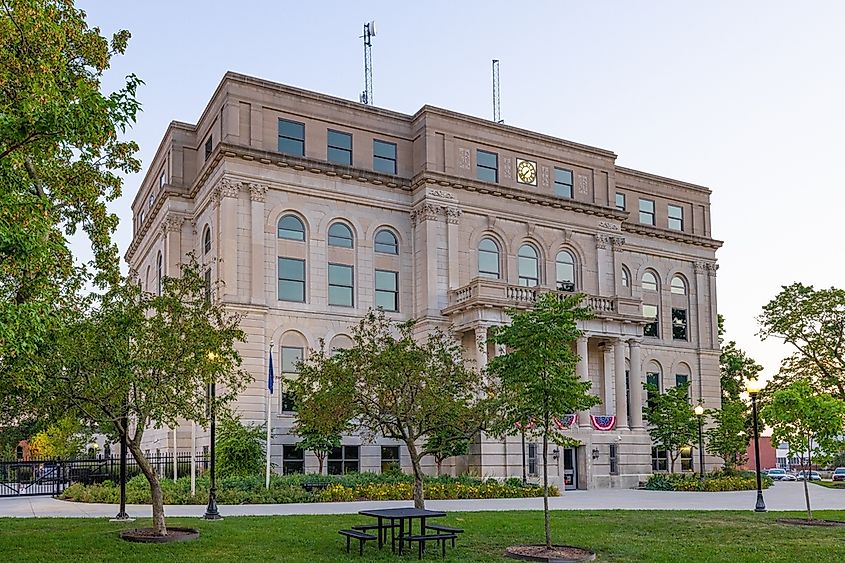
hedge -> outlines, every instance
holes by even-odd
[[[705,474],[703,481],[699,475],[687,473],[679,474],[653,474],[646,483],[645,489],[650,490],[673,491],[694,491],[715,492],[753,490],[757,487],[754,472],[743,471],[744,472],[716,472]],[[762,487],[767,488],[771,485],[772,481],[768,476],[762,476]]]

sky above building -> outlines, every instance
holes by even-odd
[[[377,32],[372,49],[374,105],[409,114],[428,104],[487,119],[492,117],[491,59],[501,60],[501,111],[507,124],[615,151],[620,165],[712,188],[712,233],[725,243],[718,255],[718,311],[726,317],[727,338],[735,340],[773,375],[789,349],[779,341],[760,342],[756,317],[782,286],[798,281],[818,287],[845,286],[845,267],[840,257],[844,200],[842,173],[833,166],[845,151],[845,79],[843,72],[845,1],[676,1],[530,2],[467,1],[397,2],[162,1],[82,0],[77,4],[87,12],[89,24],[108,34],[126,28],[133,34],[126,55],[115,59],[103,85],[108,90],[119,88],[125,75],[135,72],[145,83],[137,94],[144,108],[129,136],[138,142],[143,166],[150,162],[170,120],[195,123],[225,72],[230,70],[356,101],[364,87],[362,24],[375,19]],[[124,195],[111,206],[121,220],[115,239],[123,253],[131,242],[132,220],[130,206],[143,174],[126,176]],[[77,239],[74,248],[85,258],[87,245]]]

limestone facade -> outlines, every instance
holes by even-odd
[[[719,407],[719,349],[716,319],[716,251],[722,243],[711,238],[709,189],[617,166],[612,152],[428,106],[409,116],[228,72],[195,125],[172,121],[133,203],[134,237],[125,257],[145,288],[155,292],[161,276],[175,273],[189,251],[201,259],[221,288],[215,297],[240,314],[249,339],[242,347],[245,368],[256,378],[236,404],[244,420],[262,423],[266,419],[268,350],[273,343],[277,382],[272,400],[272,460],[280,472],[297,439],[288,433],[294,415],[284,410],[280,391],[296,348],[307,354],[322,338],[331,347],[348,346],[350,326],[377,303],[395,303],[394,319],[419,318],[422,330],[436,326],[453,332],[465,346],[467,358],[481,367],[498,351],[486,341],[489,327],[508,322],[507,307],[527,307],[544,291],[583,291],[597,316],[583,323],[584,337],[577,342],[580,375],[603,401],[565,431],[583,444],[574,450],[557,452],[549,478],[563,485],[564,474],[578,488],[632,486],[652,472],[652,448],[641,418],[646,379],[667,388],[688,380],[692,402]],[[482,435],[468,457],[447,461],[451,472],[471,470],[487,477],[522,476],[523,452],[519,435],[502,442]],[[379,471],[395,441],[345,436],[351,467]],[[148,432],[150,449],[174,447],[172,429]],[[588,415],[616,415],[616,426],[611,432],[593,429]],[[530,473],[540,474],[539,451],[530,438],[526,448]],[[191,428],[176,428],[176,445],[188,448]],[[315,470],[317,461],[305,453],[304,469]],[[207,433],[199,431],[199,445],[207,445]]]

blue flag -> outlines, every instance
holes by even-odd
[[[268,385],[269,391],[271,395],[273,394],[274,384],[273,357],[272,354],[272,347],[270,350],[269,364]]]

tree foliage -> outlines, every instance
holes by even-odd
[[[652,395],[644,412],[645,418],[649,425],[648,431],[656,447],[667,451],[670,457],[671,472],[674,473],[676,460],[680,454],[681,448],[693,445],[697,441],[698,431],[698,423],[692,406],[689,401],[688,384],[683,384],[660,393],[658,388],[653,385],[646,385],[647,391]]]
[[[838,451],[841,446],[840,438],[845,424],[845,402],[828,394],[816,392],[808,381],[796,381],[785,388],[777,391],[773,394],[769,403],[762,408],[761,419],[773,429],[772,439],[774,443],[784,442],[788,444],[790,457],[799,456],[802,460],[802,468],[805,472],[811,470],[814,454],[818,463],[823,463],[825,459]],[[804,489],[808,521],[813,519],[807,483],[808,479],[804,479]]]
[[[64,416],[51,424],[44,430],[34,435],[29,442],[30,448],[30,455],[34,457],[45,458],[71,459],[82,455],[92,436],[91,430],[80,423],[80,421],[70,416]]]
[[[414,338],[414,321],[397,324],[390,321],[383,312],[370,311],[353,329],[353,346],[329,356],[323,351],[311,354],[301,365],[295,395],[300,398],[297,405],[299,418],[303,420],[319,420],[318,426],[324,428],[334,420],[349,424],[353,420],[367,433],[401,440],[408,449],[414,476],[414,502],[417,507],[424,508],[422,458],[432,453],[425,445],[429,437],[443,427],[451,425],[462,426],[465,434],[470,434],[482,427],[483,418],[472,413],[484,412],[483,383],[480,374],[464,365],[460,347],[453,338],[439,331],[433,331],[421,340]]]
[[[812,286],[795,283],[788,286],[783,286],[782,291],[763,308],[763,313],[757,318],[760,325],[759,334],[764,340],[771,337],[780,338],[794,349],[793,354],[786,358],[780,369],[785,388],[792,382],[800,380],[808,382],[818,391],[831,393],[845,401],[845,291],[834,287],[817,290]]]
[[[723,459],[726,468],[735,469],[744,463],[750,436],[747,426],[747,405],[739,399],[726,401],[723,397],[722,408],[711,412],[715,425],[706,431],[707,450]]]
[[[764,368],[740,348],[735,341],[724,342],[724,318],[719,314],[718,319],[718,327],[720,343],[720,380],[722,403],[739,400],[741,395],[744,391],[745,381],[749,379],[755,379]]]
[[[124,54],[130,34],[121,30],[108,39],[100,35],[99,28],[89,28],[83,12],[74,8],[72,0],[1,0],[0,5],[0,369],[3,373],[4,396],[32,386],[30,381],[6,365],[22,355],[34,355],[51,327],[62,320],[62,312],[71,304],[81,281],[66,238],[81,229],[90,241],[98,281],[116,282],[119,275],[119,257],[111,237],[119,220],[106,207],[121,194],[122,174],[139,171],[136,143],[119,138],[134,121],[140,105],[134,97],[139,80],[130,74],[121,89],[109,94],[101,93],[101,80],[113,56]]]
[[[125,280],[101,296],[92,296],[78,308],[79,318],[51,333],[51,346],[41,368],[51,376],[44,378],[43,393],[36,404],[51,409],[53,413],[65,413],[97,427],[117,441],[121,435],[126,437],[129,449],[151,486],[154,530],[166,535],[160,485],[155,470],[142,452],[142,437],[149,427],[175,426],[182,419],[208,424],[207,386],[213,381],[218,383],[217,403],[223,405],[237,396],[249,380],[248,374],[239,368],[241,359],[235,345],[246,338],[239,326],[239,317],[226,312],[221,305],[206,301],[205,282],[195,261],[182,266],[181,277],[164,277],[161,296],[145,293],[131,280]]]
[[[241,477],[261,475],[265,467],[265,455],[264,444],[266,440],[265,433],[266,428],[262,425],[247,425],[243,424],[238,414],[224,408],[219,415],[216,440],[216,455],[217,469],[222,477]]]
[[[470,445],[476,432],[467,433],[467,431],[473,429],[474,425],[460,424],[447,425],[435,430],[432,434],[428,436],[425,446],[426,451],[430,452],[435,461],[438,476],[442,475],[442,465],[445,460],[455,456],[466,455],[469,451]]]
[[[584,296],[577,294],[563,298],[553,293],[546,293],[539,298],[532,309],[524,311],[510,310],[511,325],[496,328],[492,337],[494,343],[505,347],[507,352],[492,359],[488,366],[488,373],[497,381],[497,398],[495,404],[499,417],[493,431],[501,435],[512,433],[517,424],[531,420],[534,425],[533,432],[543,439],[542,453],[544,492],[544,526],[546,547],[551,547],[551,535],[548,505],[548,442],[562,442],[563,437],[557,430],[554,419],[587,409],[600,402],[598,398],[589,394],[590,382],[580,381],[574,372],[579,358],[573,349],[574,343],[582,333],[577,327],[577,321],[591,318],[591,311],[581,306]]]

